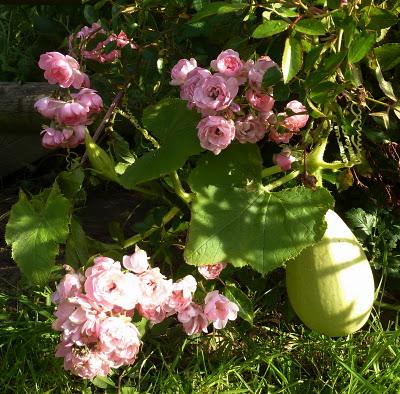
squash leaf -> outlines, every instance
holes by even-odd
[[[65,243],[69,232],[69,227],[71,211],[71,204],[61,193],[56,182],[51,189],[29,200],[23,191],[20,194],[19,200],[11,209],[9,222],[6,227],[6,240],[7,244],[12,246],[12,256],[20,269],[30,282],[37,284],[44,284],[48,281],[55,262],[55,258],[59,250],[59,244]]]
[[[267,192],[260,186],[254,191],[250,191],[244,188],[236,188],[218,187],[210,185],[198,192],[193,204],[188,240],[185,252],[185,257],[188,263],[194,265],[204,265],[227,261],[237,267],[249,265],[259,272],[264,274],[280,266],[287,260],[295,257],[305,248],[321,239],[325,230],[324,216],[327,210],[333,206],[334,201],[329,192],[323,188],[318,188],[315,192],[302,186],[277,192]]]

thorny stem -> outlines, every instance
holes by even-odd
[[[192,194],[188,193],[184,190],[179,177],[176,171],[174,171],[169,174],[174,188],[175,193],[187,204],[189,205],[192,200]]]
[[[125,249],[134,245],[146,238],[148,237],[160,228],[164,226],[168,223],[180,212],[180,208],[179,208],[175,206],[169,210],[163,218],[160,226],[154,226],[142,234],[137,234],[125,240],[122,245],[123,249]]]
[[[126,84],[125,88],[120,90],[114,99],[101,122],[97,128],[93,136],[93,141],[96,142],[99,137],[100,134],[103,130],[106,124],[109,120],[113,112],[123,97],[127,88],[129,87],[130,82]],[[87,152],[85,152],[81,160],[81,164],[82,164],[86,161],[87,157]]]
[[[264,190],[267,192],[269,192],[274,189],[281,186],[286,183],[296,178],[300,173],[299,169],[295,171],[292,171],[292,172],[277,180],[268,184],[269,185],[264,186]]]
[[[128,111],[117,108],[116,112],[125,118],[138,130],[142,133],[143,137],[151,142],[156,149],[160,148],[159,144],[154,137],[152,137],[148,131],[142,127],[141,126],[139,122],[135,117],[135,116]]]

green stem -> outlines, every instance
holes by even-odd
[[[169,222],[180,212],[180,208],[179,208],[175,206],[169,210],[163,218],[160,226],[154,226],[152,227],[143,234],[137,234],[125,240],[122,245],[123,249],[125,249],[134,245],[144,239],[148,237],[160,228],[164,226]]]
[[[263,169],[261,174],[262,178],[264,178],[283,171],[281,169],[278,165],[274,165],[276,166],[273,166],[266,168]]]
[[[366,97],[366,101],[367,100],[372,102],[383,106],[390,107],[390,105],[381,101],[377,100],[372,98]]]
[[[268,184],[269,185],[264,186],[264,190],[268,192],[269,192],[274,189],[281,186],[286,183],[296,178],[300,173],[300,171],[296,170],[277,180]]]
[[[128,111],[126,109],[125,111],[119,108],[117,108],[116,112],[128,120],[135,128],[141,132],[144,138],[151,142],[157,150],[160,146],[156,139],[150,135],[150,133],[140,125],[139,121],[135,118],[135,116]]]
[[[374,301],[374,305],[388,310],[392,310],[398,312],[400,312],[400,305],[395,305],[382,302],[378,301]]]
[[[175,193],[187,204],[189,205],[192,200],[193,194],[188,193],[184,190],[179,177],[176,171],[174,171],[169,174],[174,188]]]
[[[323,162],[319,163],[319,167],[322,169],[329,169],[334,171],[337,170],[344,168],[352,167],[353,163],[349,162],[345,163],[338,161],[333,162],[329,162],[321,161]]]

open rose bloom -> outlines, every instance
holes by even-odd
[[[265,139],[278,144],[283,143],[288,143],[291,137],[305,127],[308,120],[307,108],[298,101],[293,100],[278,112],[275,106],[273,87],[263,88],[263,79],[266,73],[272,69],[280,70],[278,66],[269,56],[262,56],[256,60],[243,61],[239,53],[231,49],[225,49],[210,64],[211,71],[199,66],[196,59],[180,59],[171,72],[171,85],[180,86],[180,99],[187,101],[188,108],[197,110],[202,116],[197,126],[200,144],[203,148],[212,152],[217,155],[235,140],[242,144],[247,143],[255,144]],[[280,122],[274,120],[282,118]]]
[[[44,76],[50,84],[58,84],[60,87],[65,88],[73,87],[78,89],[84,86],[87,80],[87,76],[80,71],[79,63],[72,57],[68,55],[64,55],[58,52],[48,52],[41,55],[38,63],[39,67],[45,71]]]
[[[86,126],[92,124],[98,113],[102,111],[103,107],[103,103],[102,99],[95,90],[89,88],[90,83],[89,78],[86,74],[80,71],[80,67],[78,63],[73,57],[56,52],[48,52],[41,55],[39,61],[39,67],[45,70],[44,77],[52,84],[58,84],[63,88],[75,88],[80,90],[74,93],[66,92],[59,94],[57,98],[49,97],[45,97],[41,98],[35,102],[34,107],[43,117],[51,120],[50,125],[45,125],[42,134],[42,146],[49,149],[62,148],[74,148],[85,142]]]
[[[93,264],[84,273],[76,272],[69,266],[64,266],[67,271],[52,297],[52,301],[57,305],[53,329],[61,332],[61,340],[57,347],[56,356],[64,359],[64,368],[81,377],[91,379],[97,376],[106,376],[112,369],[135,363],[142,345],[139,332],[132,319],[135,315],[147,319],[151,325],[158,324],[168,317],[175,315],[183,330],[188,336],[208,332],[208,327],[211,322],[216,329],[223,328],[229,320],[234,320],[238,307],[221,296],[217,295],[215,291],[206,296],[204,305],[197,304],[192,300],[198,284],[191,274],[175,282],[165,277],[157,267],[153,268],[149,265],[147,252],[137,247],[132,255],[123,256],[123,264],[108,257],[99,256],[94,259]],[[211,275],[216,275],[216,267]],[[219,270],[226,266],[222,263]]]

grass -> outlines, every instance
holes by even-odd
[[[125,394],[142,393],[292,393],[400,393],[400,331],[397,322],[392,320],[385,329],[378,318],[379,311],[375,310],[364,330],[347,337],[334,339],[311,332],[300,324],[287,322],[283,319],[267,318],[265,312],[259,311],[254,327],[243,321],[230,322],[225,330],[197,337],[186,337],[172,319],[150,330],[143,339],[144,345],[140,357],[134,365],[120,369],[106,379],[97,379],[94,384],[72,376],[63,370],[61,360],[54,358],[54,349],[59,335],[51,330],[53,308],[49,302],[50,288],[43,292],[32,292],[29,296],[21,294],[13,298],[2,294],[0,298],[0,385],[3,393],[121,393]]]

